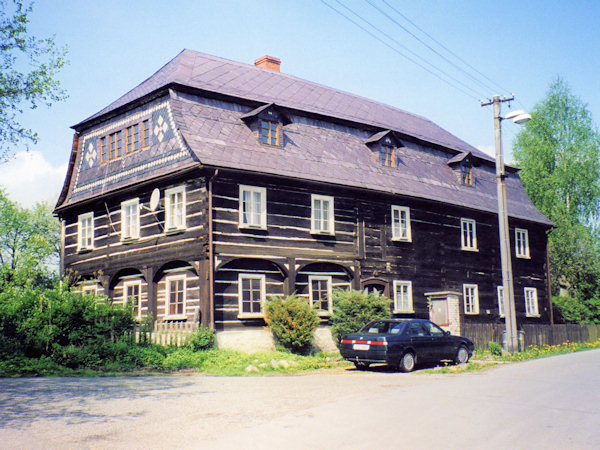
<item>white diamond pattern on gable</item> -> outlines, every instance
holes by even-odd
[[[85,159],[87,163],[88,168],[92,168],[94,165],[97,157],[97,153],[95,147],[91,141],[90,141],[87,146],[87,150],[85,155]]]
[[[168,126],[166,122],[161,115],[160,117],[159,115],[157,122],[154,127],[153,133],[157,138],[159,142],[162,142],[168,129]]]

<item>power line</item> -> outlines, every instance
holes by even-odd
[[[355,21],[333,6],[327,3],[323,0],[319,0],[325,5],[344,18],[367,33],[375,39],[389,48],[393,51],[447,84],[463,93],[473,99],[479,102],[479,99],[460,87],[452,83],[438,74],[432,71],[424,65],[403,53],[395,47],[391,45]],[[407,48],[396,41],[361,17],[349,8],[339,2],[339,0],[335,1],[351,12],[392,41],[404,48]],[[427,62],[422,57],[418,57],[447,77],[452,79],[459,84],[476,93],[472,88],[457,80],[447,74],[442,70]]]
[[[439,41],[437,40],[425,31],[412,21],[405,15],[393,6],[389,4],[386,0],[382,0],[387,6],[417,29],[434,42],[461,62],[466,66],[478,74],[491,83],[497,88],[504,92],[510,92],[509,90],[504,88],[481,72],[466,61]]]
[[[393,18],[370,0],[364,0],[385,17],[407,33],[432,52],[441,58],[456,69],[484,88],[491,91],[495,89],[486,84],[472,75],[464,69],[443,55],[404,26]],[[392,7],[384,1],[384,3],[389,6],[395,11],[435,42],[438,42],[418,27],[412,22],[394,8]],[[456,57],[458,57],[455,54],[441,44],[437,43],[442,47]]]

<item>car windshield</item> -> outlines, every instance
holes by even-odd
[[[370,323],[364,327],[360,331],[361,333],[374,334],[383,334],[387,333],[392,334],[401,334],[406,324],[405,322],[399,322],[379,321],[375,321]]]

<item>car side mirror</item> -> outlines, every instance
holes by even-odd
[[[449,336],[451,334],[450,331],[444,331],[444,335],[447,336]]]

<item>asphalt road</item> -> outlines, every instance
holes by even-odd
[[[455,375],[404,374],[382,371],[362,373],[351,369],[340,373],[282,377],[219,378],[194,375],[163,377],[0,379],[0,448],[275,448],[279,449],[396,448],[598,448],[600,444],[600,349],[504,366],[485,372]]]

